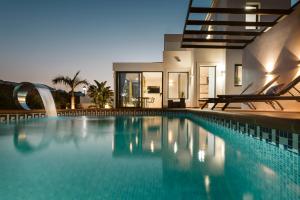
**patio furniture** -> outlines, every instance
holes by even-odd
[[[254,83],[250,83],[241,93],[242,94],[224,95],[218,95],[218,97],[216,98],[201,99],[198,101],[205,101],[204,105],[200,108],[203,109],[209,104],[207,103],[214,103],[213,107],[210,109],[212,110],[216,107],[218,103],[224,103],[223,100],[226,99],[226,100],[231,98],[250,95],[259,95],[261,94],[267,89],[275,82],[279,79],[280,75],[277,76],[268,82],[261,88],[252,94],[244,94],[253,84]],[[250,102],[245,102],[251,109],[255,109],[255,106]]]
[[[147,107],[148,103],[151,98],[149,97],[139,97],[137,98],[138,102],[138,107],[145,108]]]
[[[281,89],[278,90],[278,92],[267,94],[269,93],[265,94],[251,95],[252,94],[246,95],[242,95],[229,98],[224,98],[220,97],[220,99],[219,103],[224,103],[226,104],[222,107],[222,111],[226,109],[230,103],[235,103],[256,102],[264,102],[270,105],[274,108],[275,108],[273,104],[277,104],[280,108],[282,110],[284,110],[283,106],[277,101],[284,100],[291,100],[300,102],[300,92],[296,87],[296,86],[300,81],[300,75],[292,81]],[[293,89],[299,94],[296,96],[290,92],[291,89]],[[287,95],[285,94],[289,94],[292,96],[284,96],[282,95]]]
[[[168,100],[168,108],[184,108],[186,107],[185,98],[181,98],[178,100]]]
[[[146,100],[147,107],[149,107],[149,104],[153,104],[155,102],[155,98],[153,97],[149,98]]]

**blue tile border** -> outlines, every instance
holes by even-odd
[[[163,115],[174,116],[183,115],[192,118],[195,116],[199,117],[204,120],[234,131],[238,133],[245,134],[251,137],[253,137],[266,142],[288,150],[296,153],[300,153],[300,137],[299,133],[267,127],[257,124],[252,121],[248,122],[237,117],[233,118],[225,115],[212,112],[211,113],[205,112],[194,111],[183,109],[124,109],[91,109],[89,110],[62,110],[58,111],[58,116],[126,116],[154,116]],[[29,119],[36,118],[45,118],[45,112],[28,112],[24,113],[0,114],[0,123],[5,123],[16,122]]]

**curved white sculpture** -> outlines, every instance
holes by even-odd
[[[24,109],[26,110],[30,110],[29,106],[26,103],[26,97],[29,91],[36,88],[43,102],[44,107],[46,111],[46,115],[49,116],[57,116],[57,113],[53,97],[49,89],[49,88],[44,85],[40,84],[36,84],[27,82],[23,82],[21,83],[15,87],[13,93],[14,99],[16,103],[19,107]]]

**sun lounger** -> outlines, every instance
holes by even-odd
[[[248,95],[243,95],[237,96],[230,98],[219,98],[221,99],[220,103],[225,103],[225,104],[222,109],[223,111],[227,108],[230,103],[237,103],[256,102],[264,102],[270,104],[274,108],[273,102],[274,103],[276,103],[280,108],[282,110],[284,109],[280,103],[277,101],[284,100],[289,100],[300,101],[300,92],[296,87],[296,86],[300,81],[300,76],[299,76],[285,86],[283,87],[277,92],[269,94]],[[299,95],[298,96],[292,95],[294,94],[290,92],[293,88]],[[289,94],[292,96],[284,96],[282,95],[287,95],[285,94]]]
[[[215,98],[201,99],[198,101],[203,101],[205,102],[201,108],[201,109],[205,108],[208,104],[209,103],[214,103],[213,107],[211,108],[212,110],[216,107],[218,103],[224,103],[223,100],[225,99],[229,99],[234,97],[238,97],[246,95],[257,95],[261,94],[267,89],[274,83],[278,80],[280,76],[279,75],[277,76],[268,82],[261,88],[257,91],[252,94],[244,94],[253,84],[251,83],[243,90],[241,94],[229,95],[218,95],[218,98]],[[245,103],[251,108],[255,108],[255,106],[254,105],[250,103]]]

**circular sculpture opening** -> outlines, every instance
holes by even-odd
[[[36,89],[38,92],[42,100],[46,113],[47,116],[57,116],[56,108],[55,105],[53,97],[51,93],[51,92],[47,86],[40,84],[35,84],[27,82],[22,82],[14,88],[13,95],[15,102],[19,108],[26,110],[31,110],[29,106],[27,105],[26,98],[30,90]]]

